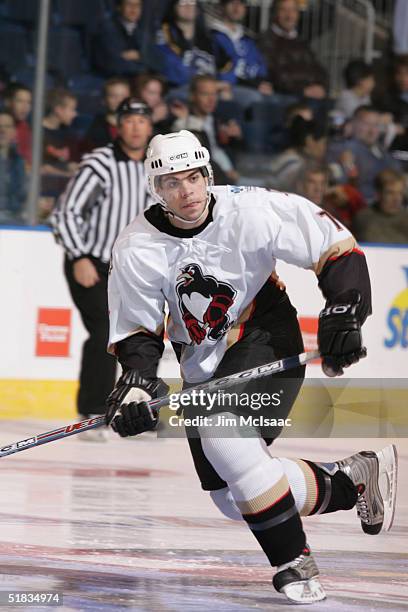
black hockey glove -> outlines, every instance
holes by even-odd
[[[322,359],[322,368],[325,374],[330,377],[343,375],[343,368],[344,368],[356,363],[367,354],[366,348],[362,346],[361,324],[357,314],[356,315],[360,299],[360,295],[356,294],[348,301],[340,299],[338,303],[332,305],[322,310],[319,316],[318,331],[318,344]]]
[[[122,437],[133,436],[155,428],[158,423],[158,411],[150,407],[147,403],[150,399],[160,397],[168,393],[169,387],[160,379],[151,379],[149,380],[142,378],[137,370],[127,370],[119,379],[114,389],[107,399],[106,423],[116,432]]]

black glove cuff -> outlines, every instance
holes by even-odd
[[[130,389],[135,388],[142,389],[148,393],[153,400],[157,398],[168,394],[169,388],[161,378],[147,379],[140,375],[139,371],[134,369],[130,369],[123,373],[117,382],[115,387],[107,399],[107,405],[108,409],[106,415],[106,421],[109,426],[117,410],[122,405],[123,401]]]
[[[114,401],[120,404],[130,389],[136,387],[144,390],[150,395],[152,399],[166,395],[169,389],[168,385],[165,384],[163,380],[159,378],[147,379],[142,376],[141,375],[138,370],[133,369],[129,369],[121,375],[113,391],[109,397],[109,401]]]

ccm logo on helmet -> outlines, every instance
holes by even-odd
[[[169,157],[169,161],[171,161],[183,159],[188,157],[188,153],[186,152],[182,153],[180,153],[176,155],[173,155]]]

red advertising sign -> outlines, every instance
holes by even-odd
[[[314,351],[318,349],[317,341],[318,321],[318,317],[305,317],[299,316],[299,322],[305,347],[305,351]],[[317,363],[314,360],[313,363]]]
[[[39,308],[38,311],[36,337],[36,356],[45,357],[68,357],[71,333],[71,309],[53,308]]]

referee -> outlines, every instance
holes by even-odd
[[[117,109],[118,127],[118,138],[111,144],[94,150],[83,157],[79,169],[61,196],[51,217],[51,221],[56,239],[65,249],[64,269],[72,298],[78,308],[85,327],[89,335],[83,346],[77,405],[78,414],[84,418],[105,413],[105,399],[115,385],[116,361],[107,351],[109,323],[107,297],[107,286],[109,262],[113,244],[120,231],[141,212],[152,203],[148,194],[143,162],[147,145],[152,135],[152,121],[149,107],[135,98],[126,98]],[[107,430],[97,429],[81,434],[87,440],[104,441],[107,437]]]

